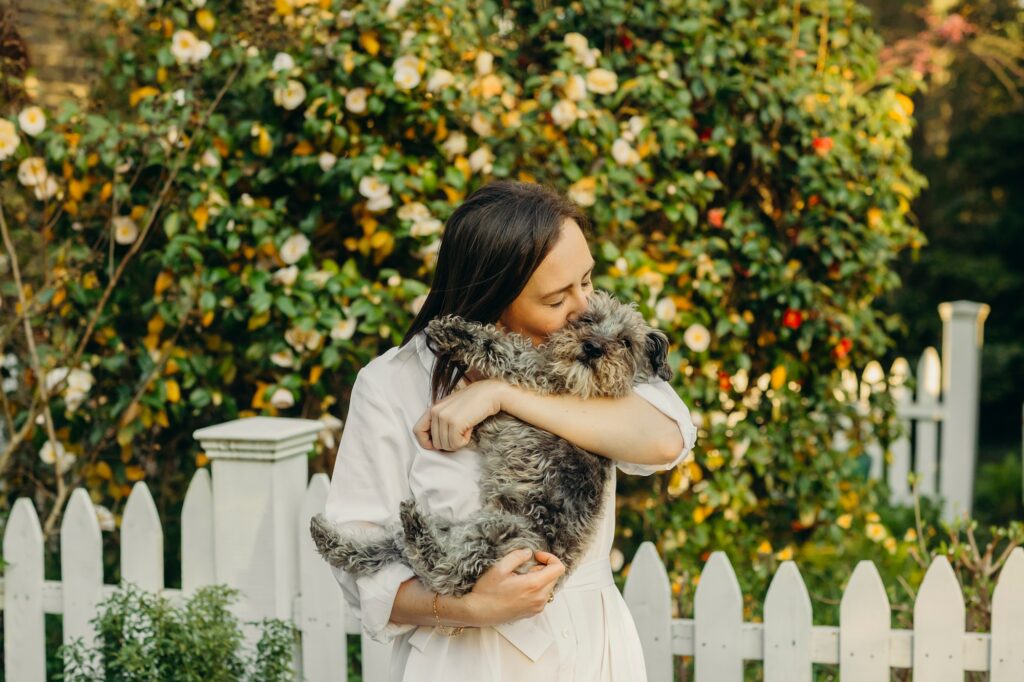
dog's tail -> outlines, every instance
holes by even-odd
[[[384,530],[377,535],[364,534],[344,534],[322,514],[317,514],[311,520],[310,531],[316,548],[325,561],[357,577],[374,574],[388,564],[401,561],[402,556],[401,550],[392,534]]]

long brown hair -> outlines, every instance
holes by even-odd
[[[591,228],[590,220],[577,204],[551,187],[540,184],[498,179],[476,190],[459,205],[447,220],[440,246],[432,283],[426,299],[402,340],[403,347],[434,318],[450,314],[472,321],[493,324],[522,291],[531,276],[559,238],[561,227],[567,219],[574,220],[586,236]],[[443,359],[437,359],[431,379],[432,400],[436,401],[450,394],[464,374],[464,370]]]

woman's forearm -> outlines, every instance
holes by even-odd
[[[567,440],[585,450],[616,460],[641,464],[662,464],[670,462],[685,446],[678,424],[638,395],[632,394],[622,398],[599,398],[583,399],[566,395],[542,395],[508,384],[500,399],[502,410],[536,427],[547,431]]]
[[[426,588],[418,578],[414,577],[403,582],[399,587],[393,603],[390,621],[396,623],[406,623],[418,625],[436,626],[432,601],[435,593]],[[461,598],[450,595],[443,595],[438,598],[438,617],[443,626],[476,626],[473,609],[467,594]]]

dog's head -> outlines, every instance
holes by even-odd
[[[634,305],[622,303],[606,292],[595,291],[586,310],[580,316],[549,336],[544,345],[549,356],[553,370],[563,375],[570,392],[581,397],[601,396],[616,397],[627,395],[635,384],[655,375],[668,381],[673,374],[667,363],[668,339],[664,333],[647,325]]]

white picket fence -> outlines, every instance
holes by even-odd
[[[942,497],[944,519],[971,514],[977,454],[980,377],[980,354],[983,341],[983,327],[990,308],[986,305],[966,300],[940,304],[939,311],[943,323],[942,358],[932,346],[926,349],[917,362],[916,382],[909,362],[901,357],[894,361],[887,376],[878,361],[869,362],[859,377],[851,370],[844,370],[841,389],[837,389],[836,398],[857,403],[862,413],[867,412],[870,394],[887,390],[893,394],[906,436],[889,445],[888,456],[870,429],[857,435],[871,459],[871,476],[887,479],[893,504],[907,504],[913,500],[907,476],[913,471],[916,475],[919,494],[929,497]],[[840,448],[847,444],[846,434],[838,433],[837,441]],[[909,387],[912,381],[916,386],[916,397]]]
[[[915,679],[931,682],[962,681],[964,671],[988,671],[990,682],[1024,681],[1024,549],[1014,549],[1003,569],[993,596],[991,634],[965,632],[965,605],[957,579],[944,556],[931,563],[914,606],[914,630],[890,629],[891,608],[876,567],[870,561],[859,562],[842,596],[839,626],[814,626],[810,597],[794,562],[782,563],[764,599],[764,623],[743,623],[743,599],[733,568],[723,552],[713,552],[701,574],[696,593],[692,620],[671,617],[671,589],[666,570],[652,543],[642,544],[631,565],[623,594],[641,635],[649,681],[671,682],[675,656],[694,656],[695,682],[742,682],[744,661],[763,661],[765,682],[810,682],[813,663],[836,665],[844,682],[875,682],[890,679],[890,668],[912,668]],[[116,586],[102,584],[101,531],[88,494],[80,488],[71,496],[60,531],[61,581],[43,579],[44,543],[37,514],[28,499],[17,500],[3,539],[4,558],[9,562],[3,583],[5,679],[19,682],[45,679],[44,614],[63,614],[63,641],[94,637],[88,621],[96,614],[96,604]],[[359,622],[348,614],[337,583],[312,546],[308,533],[309,518],[323,507],[330,482],[324,473],[313,476],[299,504],[291,509],[292,531],[298,540],[298,552],[283,558],[297,564],[298,583],[289,605],[289,615],[302,634],[296,669],[310,682],[347,679],[346,634],[359,634]],[[214,491],[208,471],[199,470],[190,484],[182,515],[182,590],[164,587],[162,526],[146,484],[136,483],[125,510],[121,530],[121,570],[123,578],[178,602],[202,585],[217,581],[216,558],[212,545],[216,530]],[[363,679],[367,682],[385,681],[390,648],[363,637]],[[253,526],[265,525],[270,513],[252,519]],[[271,562],[273,557],[260,553],[259,561]]]

